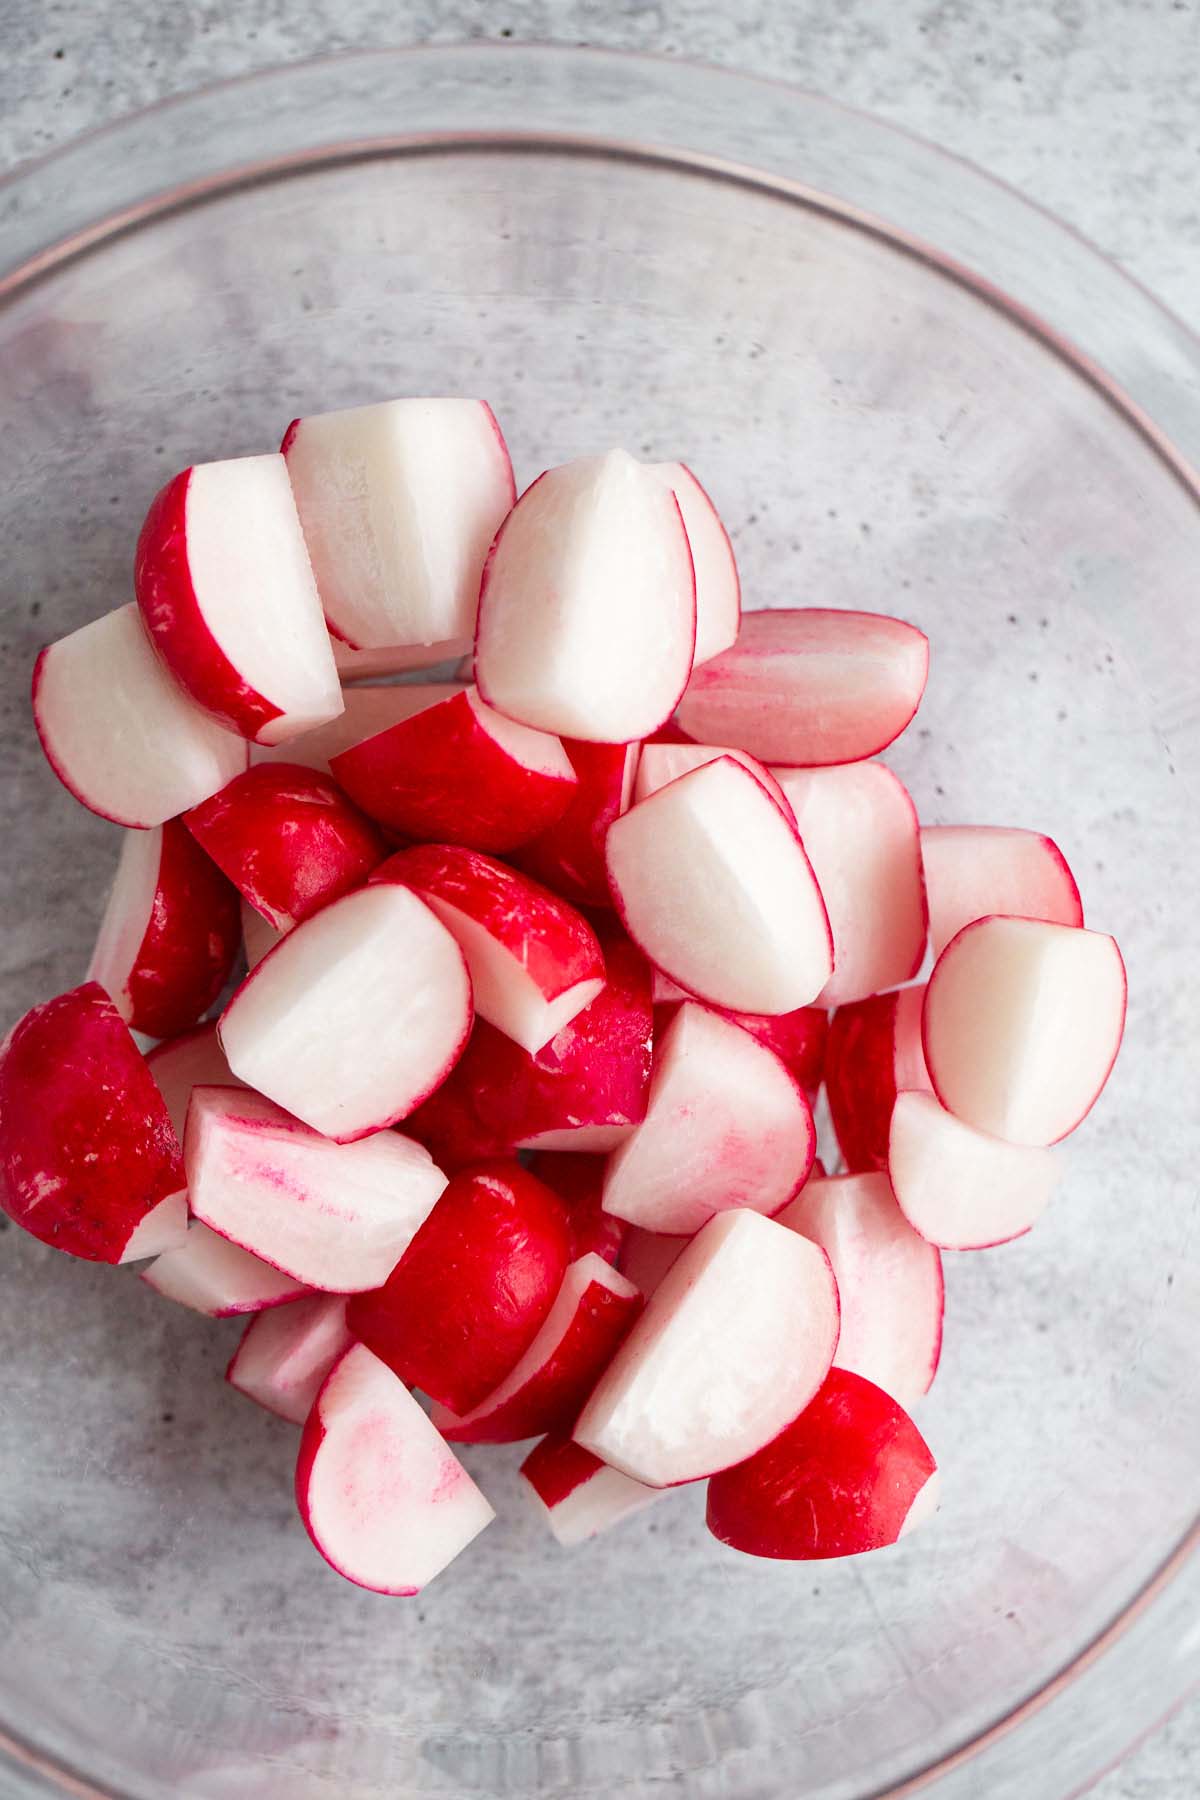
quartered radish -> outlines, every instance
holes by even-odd
[[[1079,890],[1063,854],[1052,838],[1030,830],[987,826],[927,826],[921,828],[920,839],[928,901],[931,945],[935,959],[964,926],[987,915],[1000,914],[1033,918],[1063,925],[1083,926],[1084,920]]]
[[[985,1248],[1012,1240],[1031,1229],[1051,1199],[1059,1174],[1059,1162],[1049,1148],[1010,1143],[972,1128],[943,1109],[931,1093],[899,1093],[890,1121],[889,1174],[896,1197],[911,1226],[932,1244],[957,1250]]]
[[[811,1097],[822,1079],[829,1026],[829,1014],[824,1008],[812,1005],[781,1014],[757,1014],[714,1008],[723,1017],[738,1025],[777,1056]],[[663,1029],[677,1005],[692,998],[660,971],[655,969],[653,987],[656,1020],[661,1020]]]
[[[176,1136],[182,1144],[192,1089],[197,1086],[243,1086],[231,1072],[220,1045],[216,1021],[210,1021],[153,1048],[146,1055],[146,1064],[164,1101]]]
[[[407,719],[464,691],[461,683],[455,681],[396,685],[364,685],[343,690],[344,710],[337,718],[279,747],[252,746],[251,764],[282,761],[302,764],[329,775],[333,757]]]
[[[889,1122],[898,1091],[930,1089],[922,1042],[922,1015],[926,990],[923,985],[881,994],[837,1008],[831,1020],[825,1055],[825,1085],[833,1125],[843,1157],[851,1172],[887,1168]]]
[[[649,466],[674,493],[687,534],[694,568],[696,596],[696,638],[694,665],[707,661],[736,642],[741,614],[740,584],[732,543],[712,501],[692,471],[684,463],[668,462]]]
[[[546,1436],[526,1457],[519,1470],[531,1500],[561,1546],[572,1547],[596,1536],[666,1497],[666,1489],[647,1487],[606,1464],[566,1436]]]
[[[576,784],[563,816],[518,851],[514,859],[525,871],[572,902],[606,908],[612,904],[604,852],[608,826],[631,806],[641,746],[637,744],[592,744],[566,738],[562,744],[576,776]]]
[[[141,1279],[158,1294],[212,1318],[260,1312],[290,1302],[310,1292],[308,1284],[269,1264],[194,1218],[182,1244],[158,1256],[142,1274]]]
[[[728,747],[681,742],[649,742],[643,745],[638,763],[634,798],[638,803],[685,773],[722,758],[738,763],[749,771],[769,793],[789,821],[796,824],[792,808],[780,783],[767,767],[744,751]]]
[[[250,1322],[226,1371],[226,1379],[233,1387],[269,1411],[296,1424],[304,1423],[330,1371],[354,1342],[345,1323],[346,1301],[335,1295],[315,1294],[263,1312]]]

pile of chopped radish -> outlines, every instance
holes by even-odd
[[[407,399],[295,421],[279,452],[185,469],[154,500],[138,540],[133,603],[47,647],[33,672],[34,719],[50,766],[78,801],[123,829],[117,872],[84,985],[32,1008],[0,1047],[0,1169],[7,1212],[44,1244],[98,1262],[150,1261],[141,1278],[162,1296],[210,1316],[252,1315],[226,1375],[233,1388],[302,1429],[294,1477],[300,1513],[318,1551],[349,1580],[388,1594],[418,1593],[494,1516],[453,1447],[538,1439],[521,1468],[531,1497],[560,1544],[579,1543],[683,1484],[707,1481],[707,1527],[733,1549],[778,1559],[846,1556],[893,1543],[936,1509],[936,1464],[912,1417],[939,1365],[943,1252],[999,1245],[1029,1230],[1053,1194],[1056,1143],[1082,1122],[1108,1077],[1123,1033],[1127,981],[1115,941],[1085,927],[1078,890],[1058,846],[1030,829],[920,825],[910,793],[877,757],[914,718],[927,681],[929,644],[914,625],[870,612],[742,609],[732,547],[711,500],[687,467],[612,452],[547,470],[516,500],[510,458],[490,407],[472,400]],[[462,657],[458,679],[389,686],[388,677]],[[836,1136],[821,1166],[812,1107],[823,1083]]]

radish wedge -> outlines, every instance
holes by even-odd
[[[1051,1199],[1059,1174],[1059,1161],[1050,1149],[1009,1143],[971,1128],[943,1109],[930,1093],[912,1092],[898,1094],[890,1126],[889,1173],[898,1202],[911,1227],[930,1243],[952,1250],[984,1249],[1012,1240],[1031,1229]]]
[[[831,1020],[825,1057],[825,1084],[833,1125],[842,1154],[851,1172],[886,1168],[888,1160],[888,1131],[898,1091],[930,1089],[922,1042],[922,1015],[925,993],[924,985],[878,995],[838,1008]]]
[[[563,816],[516,853],[514,859],[523,870],[571,902],[606,908],[612,905],[604,853],[608,827],[631,805],[640,749],[639,744],[591,744],[565,739],[562,743],[576,776],[576,785]]]
[[[697,666],[730,647],[737,639],[741,613],[741,589],[732,543],[712,501],[692,471],[685,464],[668,462],[650,466],[660,479],[673,490],[687,535],[695,574],[696,604],[696,639],[694,662]]]
[[[721,1016],[738,1025],[777,1056],[811,1097],[822,1079],[829,1027],[829,1014],[822,1007],[813,1006],[798,1008],[783,1014],[758,1014],[713,1007]],[[678,1004],[692,998],[659,971],[654,970],[653,994],[657,1027],[664,1030]]]
[[[790,823],[795,826],[796,822],[792,807],[782,786],[766,766],[744,751],[720,746],[670,742],[650,742],[643,745],[638,763],[634,794],[635,802],[640,802],[682,775],[722,758],[735,762],[746,768],[769,793]]]
[[[343,690],[344,710],[339,717],[279,747],[254,746],[251,751],[251,765],[281,761],[301,764],[330,775],[332,757],[462,692],[461,682],[440,682],[397,685],[366,685]]]
[[[519,1469],[532,1501],[560,1545],[571,1548],[592,1538],[666,1497],[664,1489],[647,1487],[608,1465],[565,1436],[547,1436],[531,1451]]]
[[[964,926],[982,917],[997,914],[1033,918],[1070,926],[1083,926],[1084,918],[1079,891],[1066,860],[1053,838],[1025,829],[977,826],[922,827],[920,839],[928,897],[931,945],[935,959]]]
[[[192,1220],[183,1243],[157,1257],[140,1277],[156,1293],[206,1316],[224,1317],[257,1312],[289,1302],[309,1293],[308,1285],[275,1267],[217,1233],[198,1220]]]
[[[163,1098],[176,1136],[182,1144],[192,1089],[197,1086],[243,1086],[230,1071],[220,1044],[216,1021],[209,1021],[196,1026],[193,1030],[154,1047],[146,1056],[146,1064]]]
[[[329,1373],[353,1342],[345,1323],[346,1302],[342,1297],[316,1294],[262,1313],[250,1322],[225,1373],[229,1384],[267,1410],[298,1425],[304,1423]]]

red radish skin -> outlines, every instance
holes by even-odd
[[[227,1317],[256,1313],[291,1302],[310,1292],[308,1286],[236,1245],[197,1220],[191,1221],[183,1244],[157,1257],[141,1275],[142,1282],[160,1295],[209,1317]]]
[[[643,745],[638,764],[634,795],[635,802],[640,802],[682,775],[721,758],[732,760],[748,770],[771,795],[789,823],[795,826],[796,822],[790,801],[773,773],[746,752],[733,748],[684,742],[651,742]]]
[[[106,989],[129,1027],[161,1040],[188,1030],[216,1000],[230,973],[242,936],[237,892],[176,819],[149,831],[129,832],[123,841],[118,868],[87,975]]]
[[[594,907],[611,907],[612,900],[608,882],[604,850],[609,825],[629,809],[632,800],[640,749],[639,744],[591,744],[565,738],[562,743],[576,776],[576,785],[563,816],[516,853],[516,861],[527,873],[570,901]]]
[[[183,1242],[186,1231],[185,1177],[179,1142],[154,1079],[112,1000],[97,983],[90,982],[32,1008],[11,1030],[0,1047],[0,1202],[13,1220],[45,1244],[87,1260],[115,1264],[153,1255]]]
[[[173,1130],[182,1145],[191,1093],[196,1086],[242,1086],[232,1074],[220,1045],[216,1021],[210,1021],[157,1046],[146,1054],[146,1064],[167,1108]]]
[[[567,1268],[571,1232],[565,1208],[557,1196],[514,1162],[497,1160],[479,1165],[454,1177],[390,1275],[377,1291],[353,1297],[346,1313],[350,1330],[408,1384],[418,1387],[459,1416],[468,1413],[500,1384],[530,1347],[548,1315]]]
[[[1064,855],[1052,838],[1030,830],[985,826],[923,826],[920,836],[929,907],[931,948],[935,959],[962,928],[976,919],[995,914],[1028,917],[1068,926],[1084,926],[1084,915],[1079,890]]]
[[[711,499],[691,469],[683,463],[651,464],[653,471],[673,490],[688,538],[694,570],[696,593],[696,641],[693,661],[695,667],[727,649],[736,641],[741,617],[741,589],[732,543]]]
[[[743,1463],[714,1477],[708,1488],[707,1525],[716,1538],[733,1548],[755,1556],[789,1560],[818,1560],[858,1554],[890,1545],[931,1516],[937,1505],[937,1466],[916,1426],[894,1400],[860,1375],[834,1368],[813,1402],[768,1445]]]
[[[969,1127],[944,1110],[932,1094],[914,1092],[899,1094],[892,1114],[889,1142],[889,1174],[899,1205],[913,1229],[930,1243],[954,1250],[991,1248],[1025,1234],[1036,1223],[1053,1195],[1061,1168],[1051,1149],[1012,1144]]]
[[[459,681],[398,685],[366,685],[343,689],[344,711],[339,717],[278,747],[256,745],[251,748],[251,764],[283,761],[302,764],[330,776],[331,758],[464,691]]]
[[[666,1490],[646,1487],[607,1465],[567,1437],[552,1435],[546,1437],[528,1454],[519,1471],[531,1499],[559,1544],[570,1548],[596,1536],[666,1497]]]
[[[737,642],[728,651],[697,668],[679,705],[677,723],[696,742],[732,743],[768,764],[804,767],[854,762],[878,754],[909,725],[920,703],[928,676],[929,644],[923,633],[899,619],[871,613],[823,609],[779,609],[743,614]]]
[[[837,1008],[831,1019],[825,1058],[825,1087],[836,1137],[850,1173],[886,1168],[888,1159],[888,1131],[898,1091],[930,1089],[922,1042],[922,1013],[926,988],[917,985]]]
[[[345,1323],[345,1300],[339,1296],[313,1295],[262,1313],[250,1322],[226,1370],[226,1380],[232,1387],[270,1412],[297,1425],[303,1425],[330,1371],[354,1342]]]
[[[567,1207],[571,1237],[571,1261],[593,1252],[611,1265],[619,1267],[622,1248],[628,1229],[625,1222],[602,1210],[602,1196],[606,1162],[605,1157],[571,1152],[528,1152],[524,1160],[531,1173],[553,1190]]]
[[[801,1007],[789,1013],[769,1015],[714,1009],[746,1031],[778,1057],[811,1098],[822,1079],[829,1026],[829,1014],[823,1007]],[[664,1027],[673,1015],[676,1006],[691,997],[658,971],[654,971],[654,990],[656,1020],[661,1016]]]
[[[539,1332],[522,1358],[493,1392],[464,1416],[436,1406],[431,1418],[448,1442],[507,1443],[570,1427],[598,1379],[631,1328],[643,1304],[635,1286],[595,1255],[590,1253],[568,1266],[561,1288]]]

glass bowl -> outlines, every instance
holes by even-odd
[[[0,1394],[0,1699],[11,1792],[228,1800],[375,1800],[375,1796],[796,1796],[822,1800],[905,1793],[1057,1800],[1091,1778],[1184,1693],[1200,1671],[1197,1562],[1189,1556],[1200,1489],[1196,1151],[1200,507],[1200,350],[1152,300],[1059,224],[970,168],[894,130],[783,86],[667,62],[578,51],[465,48],[357,56],[290,68],[180,100],[72,145],[6,184],[0,379],[10,449],[4,485],[5,1017],[81,979],[117,846],[115,829],[75,807],[41,762],[25,698],[35,648],[129,597],[133,536],[153,490],[186,462],[270,448],[292,415],[407,392],[484,394],[497,406],[521,475],[608,443],[693,462],[732,525],[750,604],[865,606],[913,618],[933,639],[932,682],[916,726],[889,755],[929,820],[1036,824],[1059,839],[1080,877],[1091,922],[1121,938],[1133,997],[1126,1046],[1103,1102],[1066,1148],[1063,1191],[1032,1237],[992,1253],[949,1257],[944,1367],[918,1417],[945,1471],[939,1522],[892,1551],[844,1564],[763,1565],[714,1544],[693,1491],[574,1554],[560,1553],[516,1494],[516,1451],[469,1453],[501,1515],[485,1538],[415,1603],[384,1600],[343,1585],[313,1554],[292,1513],[293,1431],[255,1411],[220,1381],[236,1332],[166,1305],[129,1274],[72,1262],[9,1230]]]

